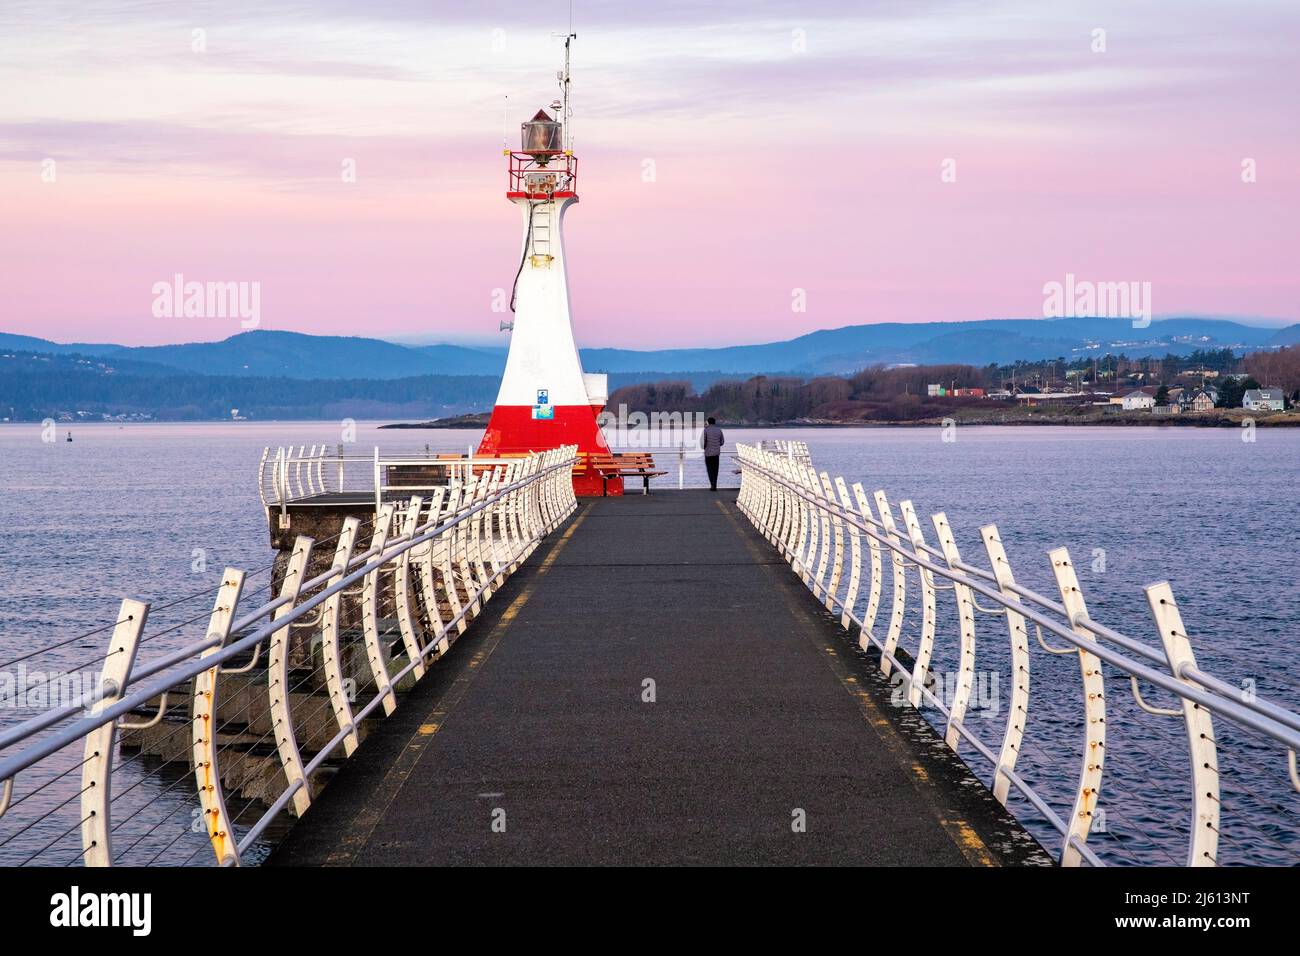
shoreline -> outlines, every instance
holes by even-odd
[[[1049,413],[1039,414],[1028,412],[984,417],[979,415],[963,414],[956,408],[951,416],[910,419],[841,420],[821,419],[797,419],[781,421],[722,420],[719,424],[725,428],[749,429],[856,428],[904,428],[943,427],[950,421],[957,425],[1006,427],[1021,426],[1138,427],[1217,428],[1240,428],[1245,420],[1253,420],[1257,427],[1279,428],[1300,427],[1300,412],[1272,412],[1255,415],[1240,409],[1225,409],[1213,414],[1191,413],[1157,417],[1149,413],[1076,416]],[[474,421],[474,415],[415,423],[394,423],[382,425],[380,429],[457,429],[486,427],[486,414],[483,421]],[[669,427],[670,431],[691,431]],[[663,413],[681,415],[685,413]]]
[[[854,428],[903,428],[942,427],[948,420],[958,425],[1001,427],[1029,426],[1108,427],[1240,428],[1244,421],[1252,419],[1257,427],[1276,428],[1300,427],[1300,411],[1278,412],[1256,415],[1233,409],[1217,415],[1192,414],[1156,417],[1142,413],[1132,416],[1111,415],[1081,417],[1045,414],[987,417],[954,414],[950,416],[909,419],[834,420],[824,419],[797,419],[778,421],[720,420],[723,428],[753,429]],[[218,424],[261,426],[283,424],[318,424],[336,421],[331,419],[211,419],[154,419],[139,421],[56,421],[60,430],[164,425],[175,426]],[[419,422],[394,422],[381,418],[356,420],[384,430],[460,430],[483,429],[487,426],[486,414],[481,421],[469,416]],[[42,422],[22,420],[0,423],[16,428],[40,426]],[[690,430],[659,426],[659,430]]]
[[[1251,415],[1225,416],[1208,419],[1191,420],[1191,416],[1181,419],[1177,416],[1134,419],[1109,417],[1081,419],[1065,417],[1041,416],[1012,419],[985,419],[956,417],[903,420],[881,420],[848,422],[824,420],[798,420],[786,422],[740,422],[722,423],[725,427],[742,428],[828,428],[861,427],[866,428],[941,427],[950,420],[958,425],[1001,427],[1029,426],[1040,427],[1060,426],[1077,427],[1118,427],[1239,428]],[[1281,428],[1300,427],[1300,415],[1282,415],[1274,412],[1273,416],[1253,419],[1257,427]]]

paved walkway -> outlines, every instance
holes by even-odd
[[[283,865],[517,864],[826,863],[961,865],[1004,862],[1007,848],[1028,840],[930,736],[901,726],[873,668],[736,508],[734,491],[662,491],[646,496],[582,500],[577,514],[514,575],[458,644],[368,737],[271,859]]]

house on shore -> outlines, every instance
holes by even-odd
[[[1144,389],[1135,389],[1121,396],[1120,403],[1124,411],[1141,410],[1150,410],[1155,406],[1154,396]]]
[[[1199,413],[1209,412],[1215,408],[1219,397],[1217,390],[1208,387],[1197,389],[1193,391],[1187,390],[1180,399],[1185,411]]]
[[[1285,401],[1283,389],[1275,387],[1269,387],[1260,389],[1249,389],[1244,392],[1243,399],[1243,408],[1254,411],[1280,411],[1285,409]]]

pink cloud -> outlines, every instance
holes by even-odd
[[[1098,279],[1150,281],[1155,311],[1297,318],[1292,210],[1300,193],[1300,150],[1286,97],[1300,82],[1283,40],[1296,37],[1296,15],[1224,17],[1210,5],[1194,4],[1180,24],[1159,29],[1116,6],[1096,18],[1111,25],[1109,60],[1087,52],[1088,7],[1071,8],[1025,35],[1005,4],[992,26],[956,10],[908,34],[906,4],[859,16],[854,5],[774,6],[770,31],[739,7],[718,6],[707,26],[734,21],[740,45],[705,51],[590,64],[579,101],[582,201],[569,217],[570,275],[577,331],[582,344],[646,347],[762,341],[856,323],[1041,315],[1042,285],[1069,272]],[[151,285],[178,272],[195,279],[262,282],[264,327],[327,333],[493,339],[492,290],[509,284],[518,250],[519,215],[506,201],[496,122],[483,119],[502,82],[498,66],[463,63],[423,76],[405,61],[410,49],[358,46],[277,58],[261,49],[231,51],[231,74],[190,71],[173,51],[159,65],[218,101],[233,76],[258,75],[268,93],[178,115],[137,116],[139,103],[99,103],[90,120],[50,92],[48,115],[33,114],[35,99],[0,101],[0,259],[6,264],[2,329],[58,339],[142,343],[221,338],[240,330],[219,320],[158,320],[149,315]],[[804,61],[776,55],[764,44],[783,42],[791,23],[807,23],[812,39]],[[365,28],[420,23],[417,6],[393,2],[373,12]],[[881,52],[836,39],[873,25],[902,45]],[[666,9],[663,40],[694,29],[687,6]],[[629,22],[599,10],[594,16],[609,37]],[[344,185],[338,171],[345,156],[357,160],[358,182]],[[115,76],[113,62],[96,60],[83,80]],[[45,157],[59,164],[56,184],[39,179]],[[1254,160],[1259,180],[1242,183],[1241,163]],[[791,311],[794,289],[806,290],[807,312]],[[941,181],[941,163],[956,162],[957,182]],[[462,26],[485,34],[498,15]],[[411,115],[406,98],[414,95],[430,112]],[[76,72],[73,59],[38,68]],[[654,160],[655,181],[643,181],[644,160]],[[353,113],[328,97],[357,98]],[[147,7],[122,8],[147,23]],[[348,27],[331,39],[347,47]]]

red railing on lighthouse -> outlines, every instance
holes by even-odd
[[[545,151],[535,150],[527,152],[509,151],[507,199],[526,198],[540,200],[575,197],[578,163],[576,156],[561,150]]]

